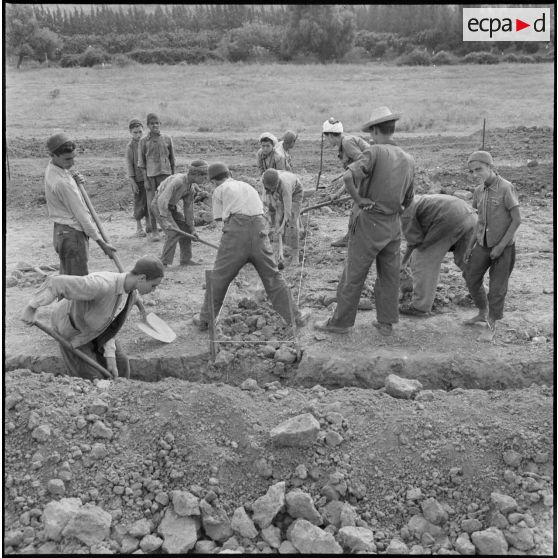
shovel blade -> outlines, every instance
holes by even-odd
[[[146,334],[164,343],[170,343],[176,339],[176,334],[163,320],[153,313],[149,313],[146,317],[146,322],[137,322],[137,327]]]

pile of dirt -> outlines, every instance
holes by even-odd
[[[201,384],[171,379],[152,384],[126,380],[89,382],[81,379],[18,370],[5,374],[5,553],[113,553],[171,551],[301,552],[368,552],[544,554],[551,552],[553,509],[552,387],[536,386],[520,391],[422,390],[416,382],[391,377],[380,391],[346,388],[330,392],[318,385],[310,389],[283,388],[277,381],[260,386],[253,378],[236,387],[224,384]]]

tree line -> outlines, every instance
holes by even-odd
[[[463,43],[462,38],[462,5],[244,5],[240,4],[174,5],[157,5],[152,10],[143,5],[115,6],[101,4],[69,9],[38,4],[6,4],[6,45],[8,53],[18,57],[18,67],[26,56],[40,61],[57,60],[62,66],[89,65],[109,61],[119,54],[121,61],[130,60],[143,63],[197,63],[209,60],[248,61],[289,61],[309,55],[320,62],[344,61],[353,52],[353,58],[392,60],[404,56],[409,60],[430,62],[433,55],[440,52],[445,54],[438,59],[450,60],[448,53],[462,55],[475,51],[498,50],[502,45],[479,43]],[[533,55],[539,50],[540,43],[510,43],[505,47]]]

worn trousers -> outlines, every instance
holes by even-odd
[[[62,345],[59,345],[68,375],[92,380],[101,378],[100,373]],[[106,360],[103,354],[103,347],[98,347],[94,340],[77,348],[79,350],[102,366],[106,368]],[[129,377],[130,372],[128,356],[124,353],[118,340],[115,340],[116,348],[115,356],[119,377]]]
[[[192,244],[191,240],[171,230],[169,226],[179,229],[190,234],[195,232],[194,226],[185,219],[184,215],[175,208],[169,207],[169,216],[165,219],[162,218],[157,204],[157,200],[153,200],[151,206],[151,210],[160,226],[165,232],[166,237],[162,253],[161,260],[164,265],[172,265],[177,243],[180,247],[180,264],[188,263],[192,258]]]
[[[491,248],[476,244],[472,251],[471,256],[465,271],[465,277],[469,291],[475,304],[480,312],[485,312],[487,308],[489,317],[496,320],[502,319],[505,299],[507,293],[509,278],[515,265],[515,244],[510,245],[505,248],[500,257],[494,260],[490,258]],[[489,269],[489,291],[487,296],[483,283],[484,275]]]
[[[147,218],[149,213],[147,205],[147,200],[145,186],[143,181],[140,182],[136,181],[136,184],[138,188],[138,192],[134,194],[134,206],[133,215],[135,220],[138,221],[143,218]],[[147,219],[147,226],[149,226],[149,220]]]
[[[465,278],[465,264],[464,260],[465,252],[475,229],[476,216],[472,214],[467,220],[467,227],[465,232],[457,239],[451,236],[445,237],[425,248],[418,247],[413,253],[410,260],[412,273],[413,287],[412,307],[424,312],[430,312],[434,301],[438,282],[441,264],[447,252],[452,249],[455,264],[459,267]]]
[[[54,248],[59,257],[60,263],[59,274],[81,276],[88,275],[88,237],[85,233],[65,224],[54,223],[53,236],[53,242]]]
[[[299,254],[300,226],[300,221],[301,201],[297,201],[293,200],[292,207],[291,218],[285,227],[282,237],[283,241],[290,249],[290,250],[292,256],[297,262]],[[270,224],[276,228],[280,225],[283,218],[283,212],[282,208],[277,208],[270,206],[268,212]],[[274,235],[270,235],[270,239],[273,244]]]
[[[148,213],[148,219],[146,227],[147,232],[157,232],[157,225],[156,218],[152,210],[152,201],[155,196],[157,187],[170,175],[158,175],[151,177],[146,177],[146,181],[144,185],[146,194],[146,202]]]
[[[400,223],[398,214],[385,215],[374,212],[361,211],[353,219],[353,229],[349,234],[348,252],[345,265],[338,284],[337,293],[337,307],[330,321],[331,326],[349,327],[354,325],[361,293],[371,265],[376,261],[377,276],[375,282],[375,292],[376,314],[379,322],[388,323],[398,323],[398,313],[400,248]]]
[[[269,240],[266,219],[262,216],[248,216],[237,214],[229,217],[223,227],[223,232],[213,269],[211,286],[213,294],[213,304],[214,316],[217,317],[222,305],[229,286],[244,265],[251,263],[256,270],[275,311],[289,324],[291,323],[291,308],[295,320],[300,317],[300,312],[293,299],[290,291],[275,261],[271,244]],[[208,323],[209,319],[208,292],[206,287],[204,302],[200,314],[200,321]]]

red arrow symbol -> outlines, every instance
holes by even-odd
[[[521,20],[516,18],[516,31],[520,31],[530,26],[531,25]]]

